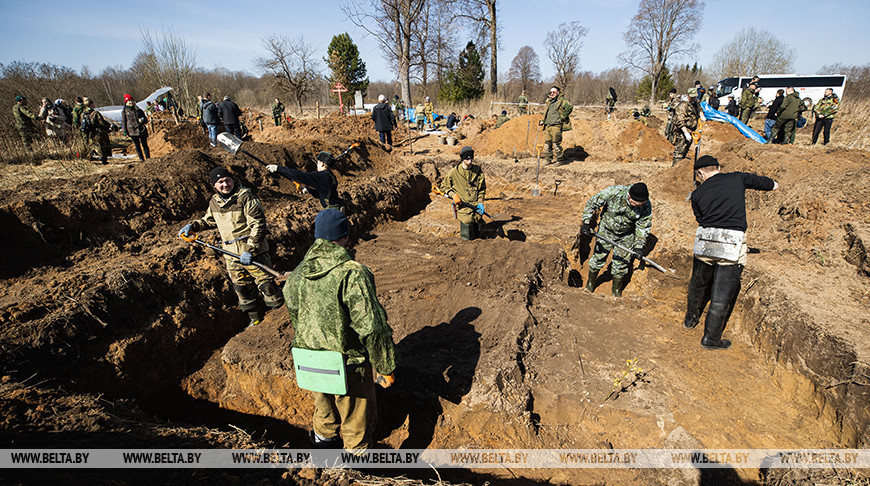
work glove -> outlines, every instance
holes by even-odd
[[[682,132],[683,130],[684,137],[688,142],[692,142],[692,136],[688,129],[684,127],[683,126]]]
[[[273,173],[277,171],[278,169],[278,165],[274,164],[270,164],[266,166],[266,168],[268,171]]]
[[[128,132],[126,131],[124,131],[123,134],[125,137],[129,137]]]
[[[478,214],[482,215],[485,213],[484,204],[482,203],[478,203],[475,210]]]
[[[394,374],[382,375],[376,371],[374,381],[379,385],[384,388],[389,388],[395,381]]]
[[[189,237],[192,230],[192,225],[190,224],[186,224],[180,231],[178,235],[181,237]]]
[[[453,202],[458,205],[461,205],[462,201],[460,197],[454,192],[453,196],[452,197]]]
[[[251,265],[252,261],[252,255],[251,253],[246,251],[241,254],[239,260],[242,265]]]
[[[584,223],[581,225],[580,232],[583,234],[587,235],[591,235],[592,231],[589,224],[588,223]]]

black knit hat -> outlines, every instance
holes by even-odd
[[[331,153],[324,151],[322,151],[317,154],[316,159],[326,165],[331,167],[335,163],[335,159]]]
[[[460,151],[460,159],[462,160],[466,160],[473,159],[474,157],[474,150],[469,146],[464,146]]]
[[[215,167],[210,171],[209,175],[209,179],[212,185],[213,185],[219,180],[225,177],[232,177],[229,171],[224,167]]]
[[[701,168],[712,166],[720,166],[719,161],[715,158],[709,155],[704,155],[697,159],[698,160],[694,163],[693,170],[697,170]]]
[[[324,239],[330,241],[338,241],[349,234],[349,224],[345,215],[341,212],[333,208],[327,208],[318,213],[315,219],[315,233],[314,235],[316,239]]]
[[[636,183],[631,186],[629,190],[629,197],[637,202],[646,202],[649,198],[649,193],[646,184],[641,182],[642,183]]]

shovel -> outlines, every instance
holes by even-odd
[[[240,259],[240,255],[223,249],[200,240],[197,235],[191,233],[189,236],[184,236],[178,235],[185,241],[202,245],[220,253],[227,255],[236,259]],[[289,272],[283,274],[263,264],[253,261],[250,264],[270,274],[278,279],[285,280],[289,277]]]
[[[538,184],[539,177],[540,163],[540,150],[537,145],[537,141],[541,130],[536,130],[536,136],[534,144],[535,144],[535,148],[537,156],[537,164],[536,173],[535,186],[533,190],[532,188],[531,195],[534,196],[539,196],[541,195]]]
[[[610,239],[601,235],[594,231],[590,231],[591,235],[601,240],[625,251],[639,258],[661,272],[666,276],[677,279],[682,280],[682,278],[675,275],[675,269],[667,269],[642,255],[621,245]]]
[[[494,222],[508,222],[513,220],[513,217],[508,215],[502,214],[496,214],[494,217],[485,211],[484,210],[483,215],[489,218]],[[452,198],[443,193],[437,186],[433,185],[431,190],[436,194],[450,199],[454,206],[454,217],[456,217],[456,205]],[[457,206],[469,208],[477,212],[477,206],[464,202],[462,202]]]

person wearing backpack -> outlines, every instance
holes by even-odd
[[[125,94],[124,96],[125,104],[121,115],[123,132],[125,136],[129,136],[133,141],[140,161],[150,158],[150,152],[147,141],[148,137],[147,124],[147,119],[143,110],[136,106],[135,101],[131,95]]]
[[[111,145],[109,139],[109,130],[110,126],[100,112],[94,109],[94,104],[92,100],[84,98],[86,108],[83,113],[81,131],[93,144],[94,152],[98,147],[101,163],[104,165],[108,164],[108,158],[111,154]]]
[[[221,122],[217,106],[211,99],[211,94],[207,92],[203,95],[202,106],[202,120],[207,129],[211,146],[214,147],[218,145],[216,139],[218,132],[218,124]]]

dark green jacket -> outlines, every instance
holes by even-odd
[[[573,110],[573,105],[565,99],[564,95],[560,94],[554,101],[548,97],[545,105],[544,126],[561,125],[562,131],[568,131],[572,129],[570,115]]]
[[[757,96],[754,91],[753,91],[747,87],[742,90],[741,95],[741,99],[739,105],[741,109],[747,109],[751,110],[754,109],[757,100]]]
[[[12,110],[14,120],[15,128],[19,130],[23,130],[36,131],[35,121],[34,123],[35,118],[33,114],[23,105],[19,103],[14,103]]]
[[[396,359],[392,331],[387,321],[387,315],[377,298],[374,277],[369,268],[353,260],[345,248],[324,239],[317,239],[306,254],[303,260],[291,274],[283,288],[283,293],[295,335],[293,346],[305,349],[334,351],[344,353],[347,365],[355,365],[370,361],[375,371],[383,375],[391,374],[396,368]]]
[[[77,103],[72,110],[72,124],[76,129],[80,129],[81,125],[81,120],[82,114],[85,108],[84,103]]]
[[[778,111],[778,118],[781,118],[785,120],[790,120],[797,119],[798,115],[805,109],[805,107],[797,92],[793,92],[785,97]]]
[[[279,102],[277,103],[276,103],[271,106],[271,110],[273,117],[277,117],[282,115],[281,114],[285,112],[285,107],[283,103]]]
[[[440,187],[444,194],[450,196],[455,192],[463,202],[473,205],[484,202],[486,190],[486,183],[484,174],[480,166],[473,163],[468,170],[464,169],[461,163],[452,168],[442,182]],[[464,215],[471,216],[474,212],[471,208],[465,207],[457,208],[460,215]]]

